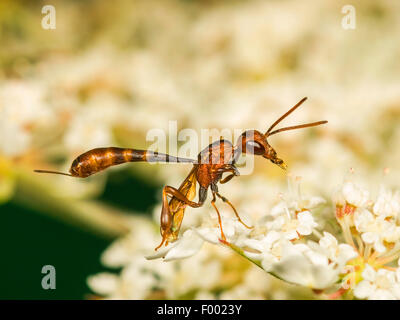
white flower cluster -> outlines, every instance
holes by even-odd
[[[97,288],[96,280],[108,286],[110,277],[124,283],[125,271],[132,268],[148,272],[140,281],[152,278],[152,285],[145,285],[146,291],[139,296],[142,298],[151,296],[151,289],[158,285],[164,291],[173,282],[172,288],[176,286],[177,276],[190,287],[174,293],[168,292],[169,297],[183,296],[192,289],[201,297],[216,298],[211,292],[223,275],[220,253],[216,254],[211,248],[229,248],[272,275],[288,283],[313,289],[327,298],[352,297],[363,299],[400,299],[400,267],[389,265],[400,258],[400,228],[398,218],[400,200],[397,194],[382,188],[375,201],[371,201],[369,193],[352,182],[345,182],[335,197],[336,219],[342,229],[342,235],[326,231],[321,231],[315,217],[326,200],[319,197],[303,197],[300,192],[298,179],[291,179],[292,194],[270,209],[270,213],[259,218],[252,229],[245,228],[237,219],[222,214],[222,224],[226,241],[221,240],[221,233],[217,218],[211,214],[197,226],[186,229],[178,240],[161,249],[155,254],[147,256],[147,263],[140,254],[148,253],[151,245],[157,242],[154,237],[145,241],[147,245],[139,250],[135,247],[128,253],[122,249],[121,242],[117,242],[104,254],[106,265],[113,265],[111,257],[119,262],[118,267],[124,259],[131,261],[118,278],[114,275],[90,277],[89,283],[95,292],[104,294],[104,290]],[[242,284],[219,295],[219,298],[230,297],[241,297],[241,292],[247,292],[249,297],[254,296],[248,292],[256,281],[246,285]],[[207,281],[196,282],[194,274],[208,273]],[[112,298],[117,293],[114,283],[105,295]],[[148,235],[144,230],[143,234],[137,233],[137,237]],[[128,245],[133,239],[122,241]],[[226,251],[217,251],[224,252],[222,256],[229,257]],[[172,271],[178,265],[179,272]],[[272,281],[266,281],[266,289]],[[346,242],[340,243],[343,235]],[[120,254],[125,258],[114,258]],[[150,276],[157,273],[157,277]],[[206,249],[202,249],[206,243]]]
[[[346,268],[343,285],[344,289],[348,290],[353,289],[356,298],[385,299],[400,299],[400,266],[392,266],[400,256],[400,193],[391,191],[382,186],[375,200],[371,200],[369,192],[350,181],[346,181],[339,194],[335,196],[336,208],[336,218],[342,229],[346,242],[357,250],[358,256]]]
[[[264,299],[268,294],[268,290],[277,285],[277,281],[267,277],[260,272],[257,267],[250,265],[232,251],[221,247],[206,244],[198,254],[188,259],[165,262],[161,260],[145,260],[144,255],[153,250],[154,244],[160,239],[152,222],[144,219],[133,218],[131,233],[127,236],[116,241],[105,251],[102,257],[103,264],[110,268],[122,268],[120,274],[109,272],[104,272],[88,277],[88,286],[100,297],[110,299],[176,299],[180,298],[191,299]],[[183,241],[195,247],[199,244],[186,234]],[[182,244],[174,247],[176,252],[184,249]],[[280,297],[286,297],[286,291],[280,293]],[[174,252],[171,248],[171,257]],[[277,290],[273,295],[279,294]],[[190,239],[195,241],[191,244]]]
[[[316,289],[324,289],[337,281],[347,261],[356,257],[357,253],[350,245],[344,244],[338,245],[336,238],[327,232],[320,238],[319,242],[306,241],[306,236],[312,235],[317,225],[310,211],[326,201],[317,197],[305,198],[300,195],[296,187],[297,192],[291,196],[292,200],[287,204],[284,200],[271,209],[271,215],[266,215],[256,222],[254,229],[246,229],[239,221],[222,216],[223,229],[227,239],[226,243],[220,240],[220,231],[216,216],[213,220],[214,224],[210,226],[204,224],[198,227],[187,230],[178,241],[163,249],[155,255],[147,258],[151,259],[163,257],[166,261],[188,257],[197,253],[204,241],[216,244],[228,245],[259,265],[268,272],[290,283],[298,284]],[[297,181],[293,183],[298,186]]]
[[[53,120],[53,115],[49,107],[44,101],[44,91],[41,85],[30,82],[10,81],[0,88],[0,153],[10,157],[21,154],[27,151],[32,143],[33,137],[30,133],[33,128],[39,129],[44,127]]]

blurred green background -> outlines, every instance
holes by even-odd
[[[14,200],[0,206],[0,240],[2,244],[3,260],[0,266],[1,282],[0,299],[76,299],[89,298],[90,291],[86,284],[86,279],[89,275],[105,270],[100,262],[99,257],[106,248],[112,242],[113,238],[108,238],[49,217],[40,212],[20,205]],[[122,170],[111,174],[103,192],[98,199],[118,207],[131,209],[142,212],[150,212],[155,202],[156,193],[159,189],[158,185],[147,181],[126,171]],[[41,273],[43,265],[53,265],[56,269],[56,290],[44,290],[41,286],[42,277],[45,275]]]

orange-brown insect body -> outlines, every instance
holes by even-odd
[[[145,154],[136,152],[132,149],[127,149],[112,147],[107,148],[97,148],[84,153],[77,157],[73,162],[70,169],[70,174],[76,177],[80,177],[84,178],[89,176],[93,174],[106,169],[111,166],[128,162],[132,161],[136,156],[143,157]]]
[[[283,128],[272,131],[275,126],[303,103],[307,98],[303,98],[287,112],[274,122],[264,134],[256,130],[248,130],[242,133],[234,147],[228,140],[221,139],[211,144],[199,153],[197,160],[175,157],[166,154],[144,150],[128,149],[111,147],[107,148],[97,148],[84,153],[76,158],[71,165],[70,174],[44,170],[35,170],[36,172],[53,173],[67,175],[84,178],[112,166],[128,162],[136,162],[140,161],[151,162],[193,163],[193,168],[178,189],[170,186],[164,186],[162,196],[162,207],[160,221],[160,230],[162,237],[162,241],[156,250],[164,244],[177,239],[186,206],[196,208],[202,206],[207,198],[207,192],[210,187],[213,197],[211,203],[217,212],[221,233],[222,240],[226,240],[222,227],[221,218],[215,203],[217,196],[231,207],[239,221],[247,227],[241,220],[235,208],[226,198],[219,194],[217,184],[229,182],[233,177],[238,176],[239,172],[235,165],[241,153],[259,155],[286,170],[285,162],[277,157],[276,151],[269,145],[267,138],[277,133],[290,130],[315,126],[327,123],[327,121],[321,121]],[[199,182],[198,202],[193,202],[196,192],[196,186]],[[230,174],[222,179],[224,173]]]
[[[141,150],[126,148],[109,147],[107,148],[96,148],[86,152],[77,157],[73,162],[69,171],[72,176],[76,177],[85,178],[91,175],[106,169],[111,166],[122,164],[128,162],[139,162],[143,161],[148,162],[157,162],[161,161],[166,162],[182,162],[191,163],[195,162],[191,159],[173,157],[166,154],[145,150]]]
[[[222,139],[211,144],[198,154],[198,167],[196,176],[197,180],[202,187],[207,188],[212,184],[217,183],[221,178],[223,173],[228,167],[231,168],[234,163],[233,159],[234,151],[234,147],[230,141]]]

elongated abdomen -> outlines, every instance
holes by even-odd
[[[141,161],[152,162],[180,162],[193,163],[196,161],[190,159],[174,157],[166,154],[145,150],[140,150],[124,148],[110,147],[105,148],[97,148],[86,152],[77,157],[73,162],[70,169],[70,174],[75,177],[79,177],[84,178],[103,170],[111,166],[129,162],[137,162]]]

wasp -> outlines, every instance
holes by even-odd
[[[212,197],[211,204],[217,212],[222,241],[226,241],[222,226],[220,213],[215,203],[218,198],[229,205],[240,223],[249,228],[241,219],[236,209],[230,201],[219,193],[218,183],[224,184],[240,174],[236,166],[237,162],[241,153],[262,156],[286,171],[287,167],[283,160],[278,157],[276,152],[267,141],[269,137],[278,133],[285,131],[321,125],[327,123],[326,120],[309,123],[273,130],[278,124],[300,106],[308,98],[304,98],[295,105],[272,124],[264,134],[256,130],[247,130],[240,135],[235,146],[229,141],[222,138],[212,143],[199,153],[197,159],[191,159],[173,156],[148,150],[142,150],[112,147],[92,149],[80,155],[73,161],[68,174],[60,172],[44,170],[34,170],[34,172],[60,174],[81,178],[85,178],[115,165],[131,162],[187,163],[193,164],[191,171],[178,189],[168,185],[162,189],[162,206],[160,218],[160,231],[162,239],[156,250],[170,242],[177,240],[186,207],[199,208],[206,202],[208,189],[211,189]],[[198,184],[198,202],[193,201],[196,195],[197,186]]]

